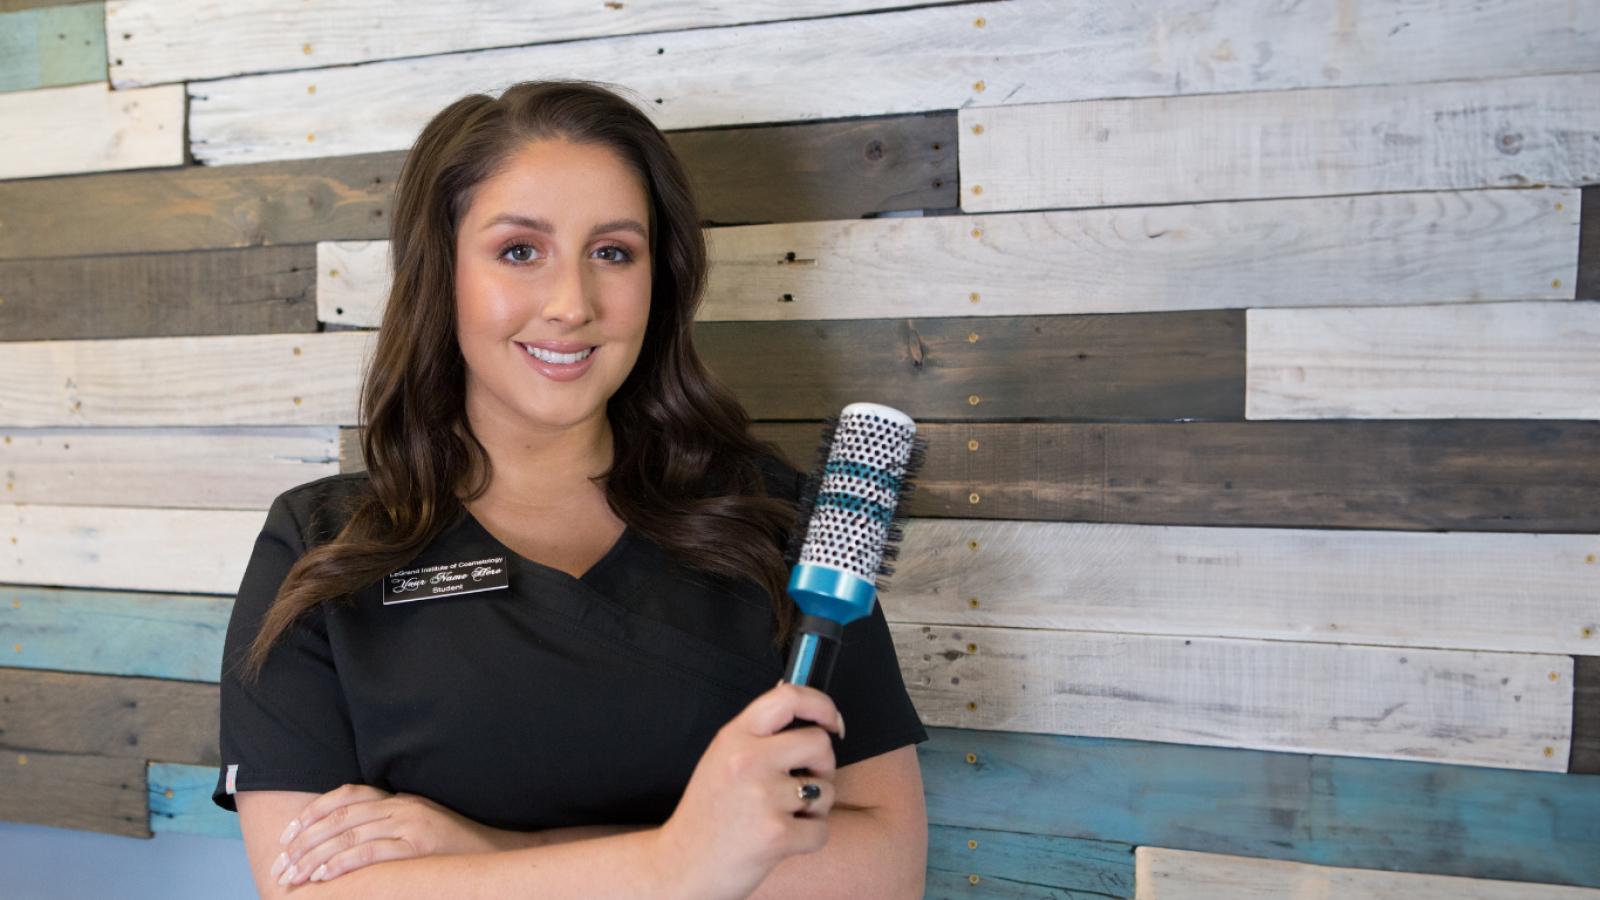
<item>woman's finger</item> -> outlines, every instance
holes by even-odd
[[[816,724],[844,738],[842,718],[829,695],[813,687],[788,683],[781,683],[748,706],[740,717],[749,731],[760,736],[775,734],[785,728],[792,720],[801,719]]]
[[[308,803],[286,827],[279,843],[288,844],[299,834],[337,808],[353,803],[387,798],[391,795],[387,792],[369,785],[351,783],[321,794]]]
[[[301,881],[328,881],[341,875],[378,862],[414,857],[414,850],[406,840],[389,838],[368,840],[348,849],[333,854],[327,859],[318,863],[309,873],[302,875]]]
[[[798,769],[806,769],[813,775],[831,779],[837,767],[831,742],[826,732],[814,727],[809,727],[783,731],[764,739],[773,742],[772,757],[784,773],[791,773]]]
[[[347,802],[324,813],[291,840],[273,866],[273,874],[280,876],[292,866],[301,874],[309,873],[314,866],[309,862],[319,848],[326,850],[321,856],[325,857],[341,847],[347,847],[359,842],[362,838],[350,834],[363,826],[386,819],[390,813],[385,804],[388,795],[375,799],[360,800],[352,798],[374,796],[363,792],[352,792],[345,795]]]
[[[798,818],[824,818],[830,811],[836,794],[833,784],[825,779],[802,776],[787,776],[780,780],[781,800],[779,808],[788,810]],[[819,792],[815,799],[808,801],[804,799],[801,793],[801,786],[808,783],[817,785]]]

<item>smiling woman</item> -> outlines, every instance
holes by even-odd
[[[364,472],[331,476],[288,490],[273,502],[238,593],[224,649],[217,805],[238,811],[252,869],[265,897],[314,879],[318,890],[398,897],[513,892],[558,896],[770,897],[827,894],[921,896],[927,823],[914,744],[928,738],[908,697],[882,609],[847,626],[830,693],[779,682],[795,617],[784,561],[805,477],[772,445],[752,438],[748,413],[703,367],[693,343],[693,324],[706,274],[706,247],[686,175],[663,135],[631,101],[589,82],[524,82],[495,98],[472,94],[441,111],[418,135],[397,183],[391,233],[393,283],[362,392]]]

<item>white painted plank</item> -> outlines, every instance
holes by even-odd
[[[497,0],[455,0],[401,5],[381,0],[321,0],[314,4],[288,4],[280,0],[162,0],[106,0],[105,11],[112,82],[117,88],[225,77],[239,74],[331,66],[460,51],[843,14],[906,5],[902,0],[748,0],[735,4],[688,0],[659,0],[649,3],[595,3],[590,0],[545,0],[511,9]]]
[[[961,207],[969,212],[1400,191],[1585,184],[1600,181],[1600,71],[1578,74],[1388,86],[962,109],[960,115]]]
[[[1406,304],[1574,297],[1577,267],[1580,190],[1551,189],[1415,193],[1104,209],[790,223],[706,229],[711,274],[696,320],[789,320],[1139,312],[1216,308]],[[378,326],[391,284],[387,241],[318,244],[318,318],[352,326]]]
[[[916,518],[905,526],[895,570],[879,598],[888,619],[903,622],[940,622],[954,628],[977,626],[1218,637],[1473,650],[1600,654],[1600,535],[1169,526]]]
[[[1560,772],[1566,768],[1571,738],[1573,660],[1568,656],[1064,631],[891,623],[890,628],[910,695],[924,723],[930,726],[1103,737],[1283,751],[1412,760]]]
[[[1286,4],[1271,0],[1170,0],[1157,12],[1118,0],[1007,0],[809,20],[702,29],[398,59],[361,65],[246,76],[192,84],[190,127],[193,156],[209,165],[397,150],[409,147],[428,118],[469,92],[496,95],[514,81],[552,77],[593,79],[616,84],[664,130],[1101,98],[1399,83],[1568,71],[1593,65],[1600,17],[1596,4],[1552,4],[1534,0],[1435,0],[1427,11],[1394,1],[1333,17],[1324,4]]]
[[[76,85],[0,93],[0,179],[183,165],[184,159],[185,87],[177,85],[113,92],[103,81]],[[0,228],[4,225],[4,211],[0,209]]]
[[[4,502],[27,504],[142,506],[148,507],[265,509],[282,490],[340,471],[338,428],[326,426],[266,428],[0,428],[0,472],[5,478]]]
[[[0,505],[0,583],[231,594],[237,590],[264,518],[265,510],[189,510],[100,506]]]
[[[357,425],[360,380],[376,340],[376,332],[349,331],[321,333],[11,342],[0,355],[0,427],[84,426]]]
[[[1140,846],[1135,849],[1135,900],[1280,900],[1284,898],[1337,898],[1341,900],[1585,900],[1600,900],[1600,890],[1566,885],[1330,866],[1285,860],[1254,858],[1196,851]]]
[[[1373,418],[1600,418],[1600,302],[1578,301],[1304,309],[1252,309],[1247,311],[1246,419]]]

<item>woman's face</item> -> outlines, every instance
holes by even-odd
[[[639,177],[609,149],[549,138],[525,145],[498,175],[480,183],[457,231],[455,283],[457,330],[467,369],[467,405],[477,427],[557,432],[585,422],[604,426],[606,403],[627,378],[639,356],[648,320],[651,292],[647,193]],[[545,363],[531,356],[526,346],[551,342],[596,348],[575,366]]]

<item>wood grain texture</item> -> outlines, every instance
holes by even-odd
[[[1207,747],[1180,744],[929,727],[931,740],[918,746],[930,824],[1056,835],[1354,867],[1600,887],[1600,857],[1590,851],[1600,843],[1600,779],[1507,769]]]
[[[889,625],[910,694],[925,724],[989,730],[1105,737],[1566,772],[1572,720],[1572,659],[1559,655],[1497,653],[1296,642],[899,623]]]
[[[1133,891],[1133,847],[1127,843],[932,824],[928,830],[927,897],[1007,898],[1131,896]]]
[[[185,93],[181,84],[112,92],[103,81],[79,85],[0,93],[0,179],[20,179],[40,176],[181,165],[185,163]],[[0,222],[8,233],[13,226],[10,203],[0,202]]]
[[[278,492],[339,471],[339,452],[335,427],[195,428],[0,428],[0,473],[4,476],[5,502],[74,505],[233,509],[266,509]]]
[[[214,837],[243,840],[238,814],[218,807],[211,798],[218,779],[218,766],[200,766],[177,763],[150,762],[147,769],[149,817],[151,831],[196,834]]]
[[[1385,900],[1404,897],[1408,900],[1598,900],[1600,893],[1597,889],[1493,879],[1470,878],[1342,867],[1145,846],[1136,848],[1136,899],[1141,900],[1266,900],[1270,898],[1338,897],[1342,900]]]
[[[1574,655],[1574,721],[1572,731],[1572,749],[1568,768],[1569,772],[1600,775],[1600,655]]]
[[[31,669],[217,683],[221,672],[224,638],[234,602],[232,595],[216,596],[41,587],[12,584],[0,586],[0,648],[6,665],[18,670]]]
[[[90,2],[13,11],[0,4],[0,92],[28,90],[106,80],[107,72],[103,2]]]
[[[1443,192],[981,215],[791,223],[709,229],[710,275],[696,321],[863,319],[903,316],[985,316],[1140,312],[1219,308],[1413,304],[1492,300],[1569,298],[1578,252],[1579,190]],[[323,242],[318,245],[317,317],[326,322],[377,327],[392,283],[386,242]]]
[[[961,109],[962,208],[969,212],[1423,190],[1582,185],[1600,181],[1600,71],[1578,74],[1386,86]]]
[[[1160,15],[1116,0],[1008,0],[780,22],[457,53],[196,82],[190,89],[190,133],[195,159],[219,165],[400,149],[409,146],[429,116],[466,93],[495,94],[514,81],[549,73],[626,84],[629,98],[668,130],[1101,98],[1402,83],[1577,70],[1592,65],[1600,13],[1590,7],[1511,0],[1444,0],[1425,11],[1392,5],[1332,17],[1325,8],[1259,0],[1222,4],[1191,0],[1164,3]]]
[[[878,597],[889,621],[1014,629],[1061,630],[1556,654],[1600,652],[1600,534],[1432,533],[1323,529],[1192,527],[916,518],[905,523],[892,577],[883,579]]]
[[[1590,300],[1600,300],[1600,186],[1589,186],[1582,189],[1581,200],[1582,211],[1579,244],[1579,259],[1575,295],[1577,299]]]
[[[1364,418],[1415,418],[1600,419],[1600,303],[1587,301],[1311,309],[1254,309],[1247,311],[1247,419]]]
[[[308,332],[317,331],[315,308],[316,254],[314,245],[291,245],[231,250],[0,261],[0,341]]]
[[[0,258],[46,258],[106,253],[165,252],[389,237],[388,209],[405,150],[223,168],[188,166],[179,169],[0,182]],[[667,136],[688,174],[701,216],[709,223],[769,222],[851,218],[898,210],[956,206],[955,114],[943,112],[782,126],[675,132]]]
[[[9,747],[0,761],[0,820],[142,838],[150,837],[144,760],[37,751]]]
[[[0,583],[207,593],[233,593],[238,587],[265,516],[260,510],[197,510],[96,506],[0,505],[0,534],[10,538],[0,559]]]
[[[217,729],[218,685],[156,679],[0,668],[0,706],[5,716],[4,745],[40,754],[91,755],[104,758],[144,760],[157,759],[215,766],[220,764]]]

